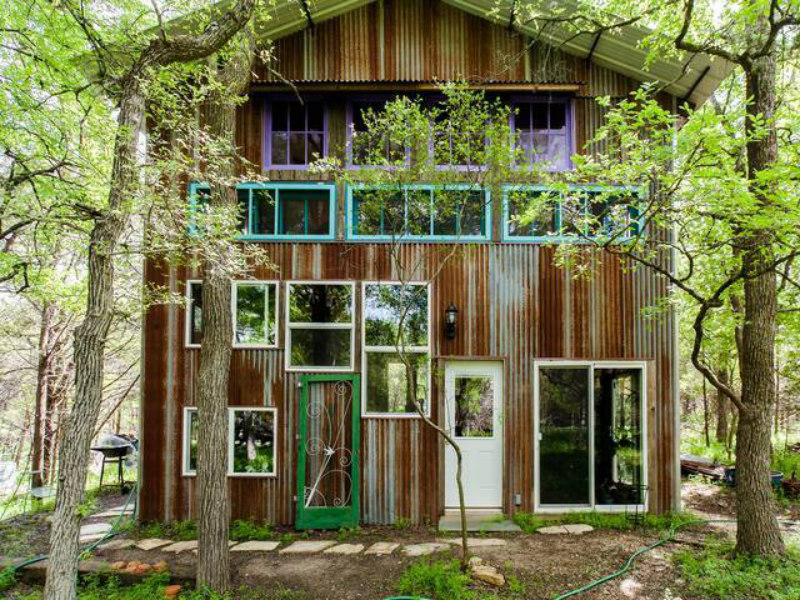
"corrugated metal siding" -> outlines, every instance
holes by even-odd
[[[506,396],[504,490],[504,509],[514,512],[514,494],[521,494],[523,511],[533,509],[533,362],[535,358],[639,359],[652,361],[651,396],[651,501],[653,510],[667,510],[671,505],[674,467],[673,406],[671,398],[671,320],[647,317],[641,310],[656,303],[666,292],[664,282],[649,273],[627,267],[616,257],[584,250],[584,258],[596,273],[589,279],[575,279],[573,272],[554,265],[554,248],[527,244],[486,244],[469,247],[448,261],[432,285],[433,349],[435,357],[488,357],[504,359]],[[146,317],[144,468],[141,513],[143,518],[188,518],[195,514],[192,503],[194,480],[180,476],[181,423],[182,405],[193,405],[198,352],[165,342],[169,339],[183,340],[183,308],[152,307]],[[369,523],[390,523],[401,516],[418,522],[435,521],[441,509],[441,445],[436,436],[417,420],[366,418],[362,420],[362,519]],[[232,405],[277,406],[279,417],[278,474],[276,478],[230,480],[234,518],[260,518],[285,525],[293,521],[298,392],[296,377],[283,371],[283,350],[234,350],[229,397]],[[263,249],[278,268],[278,273],[256,268],[254,278],[306,279],[389,280],[398,276],[386,246],[337,244],[264,244]],[[438,270],[444,245],[410,243],[402,248],[401,261],[404,266],[419,265],[415,278],[428,279]],[[451,300],[459,306],[459,334],[453,341],[443,339],[441,317]],[[150,265],[147,275],[181,290],[183,278],[196,278],[198,273],[172,272],[167,279]],[[162,439],[176,459],[169,464],[154,450]],[[434,383],[434,419],[440,416],[441,392]],[[165,367],[176,365],[170,389],[166,389]],[[176,311],[168,329],[164,316],[167,311]],[[356,347],[356,372],[361,372],[360,349]],[[173,427],[166,427],[168,411],[172,413]],[[280,344],[284,345],[281,313]],[[164,401],[165,395],[175,399],[171,404]]]

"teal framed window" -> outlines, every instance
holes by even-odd
[[[346,237],[351,240],[376,241],[398,240],[461,241],[467,242],[488,241],[491,236],[491,211],[489,190],[470,185],[439,185],[413,184],[398,186],[373,186],[360,184],[346,187]]]
[[[640,202],[644,195],[642,188],[626,186],[570,186],[567,195],[548,186],[528,185],[509,185],[502,188],[503,204],[503,241],[550,242],[579,242],[612,237],[620,241],[630,240],[642,233],[644,224],[640,209]]]
[[[322,241],[335,239],[335,184],[311,182],[307,183],[243,183],[236,186],[240,217],[239,221],[240,239],[246,241],[291,240],[298,241]],[[209,189],[206,184],[194,183],[190,185],[189,195],[192,210],[199,210],[207,201]],[[196,232],[198,228],[192,223],[191,231]]]

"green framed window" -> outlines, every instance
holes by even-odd
[[[196,407],[184,407],[183,412],[183,425],[182,429],[183,433],[182,456],[182,476],[192,476],[196,475],[197,459],[197,425],[198,413]]]
[[[239,347],[272,348],[277,347],[278,283],[273,281],[236,281],[233,285],[232,301],[234,321],[234,346]]]
[[[416,400],[429,414],[430,374],[430,286],[424,282],[364,282],[362,289],[362,332],[363,404],[362,413],[368,416],[401,417],[418,417],[414,404],[413,393],[416,389]]]
[[[491,235],[491,218],[490,195],[488,190],[469,185],[454,185],[442,186],[419,184],[418,185],[384,186],[352,185],[347,187],[347,239],[368,241],[407,240],[458,241],[470,242],[489,240]]]
[[[555,242],[575,242],[612,237],[621,242],[637,237],[644,228],[639,207],[643,194],[640,188],[629,187],[571,186],[567,193],[544,186],[528,186],[511,185],[502,187],[503,201],[503,241]]]
[[[188,347],[199,347],[202,341],[202,281],[198,280],[186,280],[186,296],[184,305],[185,311],[185,345]]]
[[[275,240],[306,240],[310,241],[331,240],[335,239],[335,185],[331,183],[311,182],[307,183],[243,183],[236,186],[239,209],[239,229],[241,233],[240,239],[252,241]],[[202,207],[207,201],[209,190],[206,184],[195,183],[190,186],[190,201],[194,207]],[[197,231],[193,225],[192,230]]]
[[[343,281],[293,281],[286,284],[286,370],[312,372],[353,371],[354,321],[354,283]]]
[[[229,419],[228,475],[233,476],[243,476],[256,477],[275,476],[277,472],[277,455],[276,451],[277,431],[277,410],[273,407],[243,407],[229,407]]]

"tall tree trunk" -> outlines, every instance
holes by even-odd
[[[240,0],[203,31],[194,35],[179,35],[169,40],[165,35],[152,39],[124,77],[119,80],[118,116],[107,208],[95,215],[89,241],[87,280],[88,293],[84,321],[76,328],[73,345],[75,378],[75,398],[59,450],[59,470],[55,511],[50,536],[50,552],[44,594],[45,600],[73,600],[76,596],[76,585],[79,555],[79,515],[77,509],[83,498],[91,443],[101,406],[106,338],[112,322],[114,306],[114,253],[131,215],[128,205],[138,194],[137,142],[144,115],[146,85],[159,67],[178,62],[190,62],[214,53],[248,22],[252,13],[254,0]]]
[[[42,487],[49,478],[50,459],[49,454],[49,443],[52,426],[53,397],[51,393],[55,377],[52,352],[54,344],[53,338],[57,335],[54,324],[57,308],[53,303],[45,302],[41,309],[40,330],[38,349],[36,397],[34,412],[34,423],[31,456],[31,487]]]
[[[775,386],[774,372],[777,305],[777,280],[772,264],[774,260],[771,232],[751,229],[744,234],[742,241],[742,264],[746,277],[744,281],[744,319],[739,363],[742,387],[736,447],[737,540],[737,553],[770,556],[783,554],[785,550],[775,515],[770,476],[772,410],[774,406]],[[747,97],[752,99],[747,106],[748,117],[746,129],[750,139],[747,145],[748,176],[753,196],[765,206],[770,204],[769,194],[758,179],[759,173],[777,160],[777,141],[775,125],[771,120],[774,116],[776,87],[776,64],[774,56],[769,54],[754,60],[746,71]],[[766,135],[754,135],[754,130],[763,118],[768,120]]]
[[[730,410],[729,401],[725,395],[717,388],[715,401],[716,407],[716,424],[715,437],[716,441],[723,444],[727,443],[729,415]],[[728,371],[724,368],[717,370],[717,377],[722,384],[729,385]]]
[[[232,277],[230,266],[231,240],[225,239],[204,240],[204,275],[202,291],[203,309],[203,333],[198,374],[198,435],[197,488],[199,512],[197,581],[199,585],[223,595],[230,588],[229,550],[228,546],[230,507],[227,493],[228,413],[227,409],[229,370],[232,351],[233,329],[231,305]],[[210,182],[209,210],[231,216],[237,205],[236,193],[230,183],[234,178],[238,154],[235,143],[237,100],[248,87],[254,51],[250,43],[242,42],[241,47],[218,73],[222,85],[213,91],[204,106],[204,123],[209,134],[219,148],[219,155],[212,157],[214,176]]]
[[[705,445],[707,448],[710,446],[709,415],[709,407],[707,389],[706,379],[707,378],[703,377],[703,387],[702,391],[703,397],[703,407],[704,429],[704,433]]]

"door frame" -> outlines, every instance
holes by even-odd
[[[558,359],[538,359],[533,361],[534,375],[534,409],[533,413],[534,453],[534,513],[540,513],[597,512],[619,513],[630,511],[647,512],[649,504],[648,482],[649,460],[648,399],[647,361],[639,360],[580,360]],[[540,499],[540,414],[540,368],[548,366],[557,367],[587,367],[589,371],[588,393],[589,405],[588,417],[589,470],[588,479],[590,504],[572,505],[542,505]],[[594,470],[595,448],[595,434],[594,430],[595,414],[593,401],[594,395],[594,368],[638,368],[641,372],[641,395],[640,402],[642,449],[642,483],[645,491],[642,505],[604,505],[595,503],[595,477]]]
[[[355,527],[359,524],[360,502],[360,464],[359,460],[361,408],[360,395],[360,375],[353,373],[332,373],[324,374],[306,373],[299,376],[301,390],[298,416],[299,428],[297,439],[297,476],[295,529],[336,529],[344,527]],[[310,384],[322,382],[337,382],[339,381],[349,381],[352,389],[351,416],[351,502],[349,506],[339,507],[305,507],[306,452],[305,443],[308,429],[307,412],[309,389]]]
[[[501,435],[499,454],[499,464],[501,476],[499,505],[495,506],[479,506],[471,507],[466,504],[466,510],[483,511],[504,510],[505,504],[506,467],[505,460],[506,426],[506,412],[507,396],[505,392],[506,387],[505,360],[497,358],[485,357],[476,358],[464,357],[447,357],[443,359],[444,372],[443,399],[443,412],[444,428],[448,428],[450,416],[448,404],[448,366],[457,364],[463,366],[475,367],[475,374],[479,374],[480,367],[487,368],[496,368],[500,378],[501,388],[498,393],[499,397],[497,401],[499,412],[494,415],[499,422],[499,427],[495,429],[495,434],[490,439],[494,440],[497,436],[497,430]],[[447,506],[447,452],[450,444],[443,440],[444,449],[443,458],[443,477],[444,481],[443,498],[443,506],[445,511],[451,511],[456,508]],[[468,368],[465,374],[472,374]],[[458,366],[453,369],[458,371]]]

